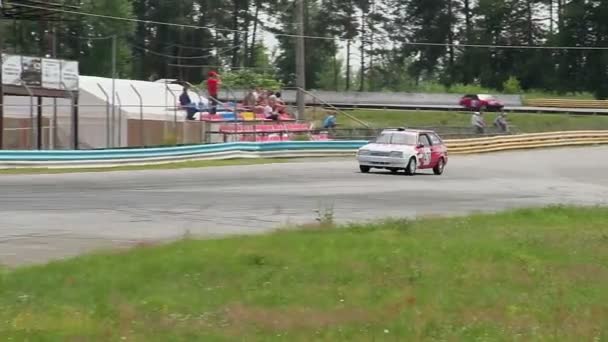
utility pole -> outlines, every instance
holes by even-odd
[[[3,66],[4,60],[2,56],[4,44],[4,36],[3,32],[0,32],[0,150],[4,149],[3,148],[3,142],[4,124],[3,126],[4,120],[4,98],[3,79],[2,75],[3,71]],[[0,7],[2,7],[1,4],[1,0],[0,1]]]
[[[57,111],[57,99],[55,96],[53,99],[53,113],[50,126],[50,149],[55,149],[58,139],[57,130],[58,130],[57,126],[58,122],[57,117],[58,112]],[[51,33],[51,58],[57,58],[57,33],[56,24],[52,24]]]
[[[4,48],[4,31],[3,27],[0,27],[0,150],[4,149],[3,148],[4,118],[4,99],[3,78],[2,76],[3,72],[3,68],[4,58],[3,60],[2,55]],[[0,0],[0,10],[2,10],[3,4],[3,0]]]
[[[116,39],[116,35],[112,35],[112,72],[111,70],[112,75],[112,87],[111,91],[112,95],[111,102],[111,117],[112,127],[111,131],[112,139],[112,147],[115,147],[115,129],[114,131],[115,125],[115,102],[116,92],[115,88],[116,76],[116,55],[117,51],[116,43],[117,45]]]
[[[306,87],[305,77],[306,73],[305,66],[305,25],[304,18],[305,0],[296,0],[296,16],[298,25],[296,47],[296,71],[297,77],[296,81],[298,89],[297,92],[297,120],[304,120],[304,109],[305,111],[304,95],[303,91]]]

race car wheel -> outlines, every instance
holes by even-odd
[[[438,162],[437,164],[433,169],[434,174],[436,175],[440,175],[443,173],[445,165],[445,162],[443,158],[441,158]]]
[[[415,158],[411,158],[405,170],[406,175],[414,175],[416,172],[417,167],[417,163]]]
[[[369,173],[369,172],[371,168],[369,166],[361,165],[360,166],[360,171],[363,173]]]

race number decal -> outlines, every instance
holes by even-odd
[[[420,156],[421,166],[425,166],[430,164],[431,160],[431,152],[430,148],[424,148],[419,154]]]

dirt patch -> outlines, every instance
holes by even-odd
[[[458,316],[462,326],[474,326],[480,324],[486,324],[497,325],[502,327],[513,333],[525,334],[534,331],[540,324],[534,316],[526,311],[526,308],[518,307],[514,305],[509,305],[504,304],[491,307],[466,307],[456,316]]]
[[[552,266],[549,269],[555,274],[559,274],[564,279],[579,282],[603,282],[608,280],[608,268],[601,265],[593,264],[571,264],[573,265],[558,266],[560,265]]]
[[[326,311],[322,311],[305,308],[281,309],[272,309],[246,306],[242,304],[236,304],[228,306],[225,310],[226,316],[232,327],[242,331],[246,330],[246,326],[253,325],[265,329],[277,331],[283,331],[303,329],[316,329],[334,326],[352,324],[377,323],[393,319],[400,315],[407,307],[413,307],[416,303],[416,298],[409,294],[404,296],[398,301],[374,310],[367,310],[356,308],[343,308]]]
[[[574,310],[571,308],[560,306],[554,309],[552,318],[555,324],[560,327],[558,331],[563,338],[567,340],[599,340],[607,318],[608,318],[608,306],[594,305],[590,307],[582,310]]]
[[[513,334],[529,335],[540,334],[560,339],[571,340],[567,336],[573,339],[592,340],[601,332],[602,324],[608,316],[608,306],[596,306],[580,312],[575,312],[570,308],[562,306],[554,308],[551,316],[544,319],[539,318],[525,307],[502,304],[492,307],[468,307],[459,312],[460,324],[464,326],[473,326],[479,324],[489,324],[499,326]]]

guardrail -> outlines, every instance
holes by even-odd
[[[599,109],[608,109],[608,101],[604,100],[586,100],[564,99],[532,99],[526,101],[528,106],[541,107],[571,108]]]
[[[88,167],[123,165],[154,164],[188,160],[213,159],[253,158],[264,157],[309,157],[327,155],[350,154],[367,141],[355,140],[353,141],[326,141],[251,143],[245,142],[183,146],[179,147],[128,149],[90,150],[48,151],[0,151],[0,167],[17,167],[21,166],[32,167],[39,166],[44,167],[55,166],[64,167],[68,166]]]
[[[103,166],[159,164],[185,160],[250,158],[271,157],[283,158],[298,157],[342,156],[352,156],[357,149],[368,142],[363,140],[353,140],[349,141],[320,141],[249,143],[230,143],[161,148],[100,150],[80,151],[0,151],[0,168],[23,167],[96,167]],[[608,144],[608,131],[573,131],[571,132],[557,132],[481,138],[445,140],[450,154],[465,154],[548,147]]]
[[[608,144],[608,131],[567,131],[563,132],[554,132],[492,137],[486,138],[456,139],[445,141],[450,154],[463,154],[493,152],[498,151],[552,147],[603,144]]]

